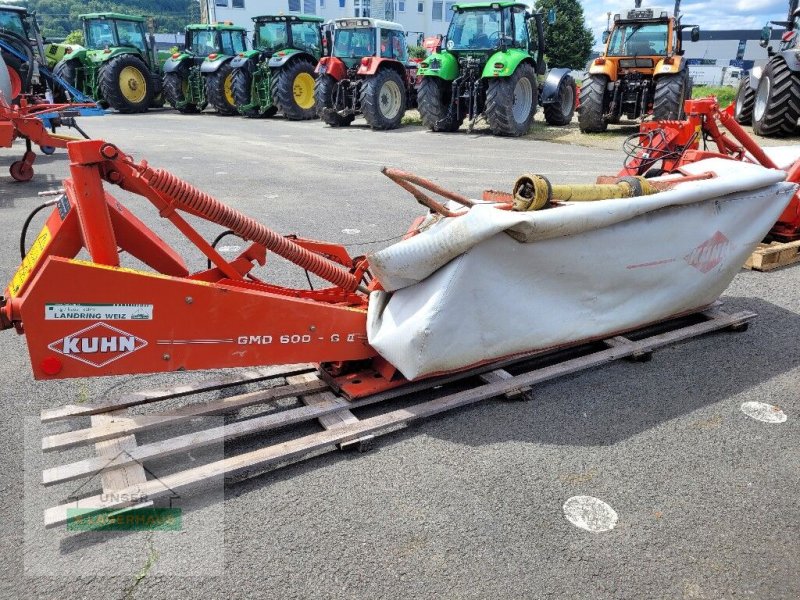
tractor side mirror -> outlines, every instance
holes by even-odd
[[[435,49],[435,53],[440,53],[446,46],[447,42],[447,38],[446,34],[441,36],[440,35]]]
[[[765,49],[769,44],[771,37],[772,33],[772,29],[769,25],[765,25],[761,31],[760,42],[760,46]]]
[[[698,42],[700,38],[700,28],[696,26],[691,29],[691,31],[690,38],[692,42]]]
[[[548,25],[552,25],[556,23],[556,10],[552,7],[548,12],[547,19]]]
[[[607,43],[610,37],[610,31],[607,30],[603,32],[602,37],[602,43],[605,44]]]

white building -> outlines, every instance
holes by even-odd
[[[231,21],[252,31],[252,17],[260,15],[281,14],[301,14],[314,15],[329,19],[364,16],[384,19],[401,23],[409,34],[409,45],[418,43],[415,34],[433,35],[446,33],[454,1],[444,0],[201,0],[201,13],[205,22]]]

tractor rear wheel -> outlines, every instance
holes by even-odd
[[[463,116],[457,119],[455,110],[451,110],[451,103],[452,87],[451,83],[438,77],[427,77],[423,77],[417,93],[418,109],[424,126],[432,131],[453,132],[459,129],[463,121]]]
[[[253,74],[248,68],[237,68],[234,70],[232,83],[234,100],[240,114],[248,118],[272,117],[277,113],[277,108],[274,104],[268,109],[262,113],[257,107],[252,107],[242,111],[241,107],[249,105],[252,101],[252,86]]]
[[[137,56],[126,54],[109,60],[99,71],[99,89],[104,100],[113,108],[122,113],[138,113],[145,112],[150,106],[154,93],[150,70]]]
[[[399,74],[391,68],[383,67],[376,74],[366,78],[361,88],[360,103],[362,112],[369,125],[375,130],[387,130],[399,127],[406,109],[407,100],[405,83]]]
[[[557,96],[554,102],[544,105],[544,114],[547,124],[553,126],[563,126],[569,124],[573,117],[575,110],[576,91],[577,89],[574,79],[569,75],[565,75],[562,79],[559,84]]]
[[[275,70],[273,74],[273,88],[272,97],[279,110],[290,120],[306,120],[315,118],[317,114],[315,107],[314,88],[314,64],[307,59],[297,58],[280,68]]]
[[[587,78],[582,84],[580,94],[580,105],[578,109],[578,119],[581,132],[588,133],[598,133],[606,131],[608,123],[604,116],[605,112],[605,99],[608,81],[607,76],[599,76],[595,75]]]
[[[653,106],[653,115],[655,120],[678,120],[683,118],[685,114],[684,107],[684,103],[691,81],[689,77],[688,71],[685,70],[679,73],[671,75],[661,75],[656,79]]]
[[[177,72],[166,73],[163,82],[163,94],[164,98],[168,104],[183,114],[196,113],[200,111],[196,105],[185,103],[186,96],[188,89],[188,74]]]
[[[526,134],[529,130],[538,106],[538,86],[533,68],[528,63],[521,63],[510,77],[494,78],[489,80],[486,101],[485,116],[491,130],[494,135],[518,137]]]
[[[342,116],[337,112],[337,108],[334,103],[334,98],[337,85],[337,81],[331,76],[326,74],[320,76],[316,79],[314,88],[315,92],[315,104],[318,115],[325,123],[333,127],[348,126],[353,122],[355,115]]]
[[[229,60],[218,67],[217,70],[206,75],[205,86],[207,100],[216,110],[218,114],[225,116],[229,116],[238,114],[233,93],[233,69]]]
[[[734,117],[737,123],[744,125],[749,125],[752,121],[752,115],[755,102],[755,90],[750,86],[750,76],[744,76],[740,82],[735,99],[734,112]]]
[[[764,136],[785,136],[793,134],[800,114],[800,81],[782,58],[773,58],[768,63],[763,71],[756,94],[752,117],[753,129],[756,134]]]

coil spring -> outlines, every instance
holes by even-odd
[[[309,251],[253,219],[242,214],[168,172],[157,168],[144,176],[150,185],[175,203],[206,219],[233,231],[241,238],[261,244],[269,250],[326,280],[348,291],[355,291],[358,286],[358,280],[346,270]]]

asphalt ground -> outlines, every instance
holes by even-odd
[[[378,439],[373,450],[364,454],[333,452],[256,477],[203,487],[185,500],[185,530],[180,533],[79,534],[42,529],[41,509],[66,497],[69,491],[40,488],[40,466],[57,464],[58,457],[40,456],[40,409],[101,398],[121,391],[172,385],[204,377],[199,373],[36,383],[32,378],[23,338],[8,330],[0,335],[3,418],[0,445],[2,494],[0,598],[361,598],[365,597],[713,599],[722,598],[789,599],[800,597],[799,404],[800,266],[767,273],[741,271],[723,297],[726,310],[755,310],[759,315],[746,332],[714,334],[659,351],[648,364],[620,362],[537,386],[530,402],[489,401],[413,425]],[[155,111],[147,115],[84,119],[84,129],[157,166],[163,166],[227,203],[283,232],[349,244],[352,255],[384,246],[402,233],[422,208],[378,171],[384,164],[407,169],[474,197],[484,188],[509,189],[518,174],[537,171],[560,181],[588,182],[619,169],[623,153],[531,139],[501,139],[482,134],[432,134],[415,125],[380,134],[360,125],[336,131],[317,122],[260,121]],[[63,152],[37,159],[34,181],[18,185],[2,174],[22,147],[0,153],[0,278],[8,282],[19,264],[18,232],[39,191],[54,189],[69,170]],[[596,534],[573,526],[562,511],[567,498],[586,495],[603,500],[619,517],[612,530]],[[739,407],[747,401],[776,405],[788,416],[784,423],[764,423],[746,416]],[[176,237],[139,199],[110,190],[172,242]],[[268,276],[284,284],[305,285],[305,275],[279,261],[271,261]],[[183,242],[175,243],[195,270],[204,261]],[[264,440],[253,438],[226,446],[227,453],[259,446]],[[174,459],[180,464],[195,464],[191,455]],[[201,225],[209,238],[220,229]]]

